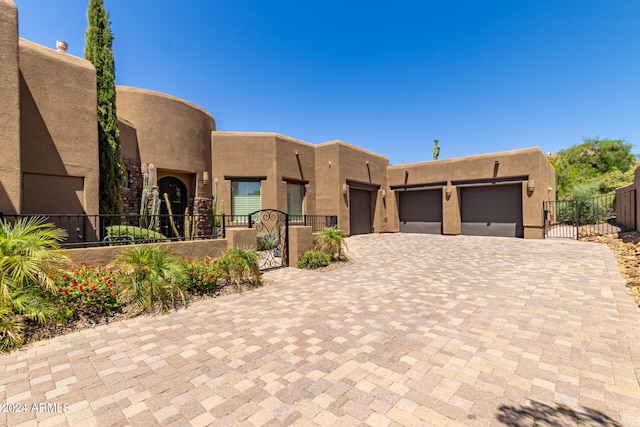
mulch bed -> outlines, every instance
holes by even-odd
[[[640,309],[640,232],[634,231],[630,232],[581,238],[582,241],[587,241],[607,244],[610,248],[616,258],[622,278],[625,280],[625,284],[636,304]]]

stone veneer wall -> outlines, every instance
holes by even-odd
[[[192,202],[193,208],[192,210],[195,223],[195,232],[194,234],[196,237],[209,236],[213,235],[213,216],[212,212],[213,200],[209,198],[195,197]]]
[[[129,158],[123,157],[122,160],[125,170],[129,173],[129,187],[121,189],[121,196],[123,208],[122,211],[123,215],[130,215],[135,216],[139,215],[140,207],[140,201],[142,193],[143,181],[139,162]],[[137,218],[133,221],[137,223]],[[125,222],[129,222],[125,218]],[[128,224],[131,225],[138,225],[136,224]]]

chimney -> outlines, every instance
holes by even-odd
[[[65,41],[60,40],[56,40],[56,48],[58,52],[67,53],[68,45]]]

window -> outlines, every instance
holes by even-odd
[[[305,188],[303,184],[287,183],[287,213],[290,215],[304,215],[303,201],[304,201]]]
[[[248,214],[261,209],[261,181],[232,181],[232,214],[235,215],[249,215]]]

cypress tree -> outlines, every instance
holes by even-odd
[[[117,124],[116,107],[115,72],[115,65],[112,47],[113,35],[110,28],[109,15],[105,9],[103,0],[90,0],[87,11],[88,23],[84,55],[86,59],[92,63],[96,69],[97,77],[97,110],[99,137],[99,157],[100,193],[99,197],[100,213],[105,214],[121,214],[122,206],[120,191],[123,181],[123,169],[121,155],[121,149]]]

